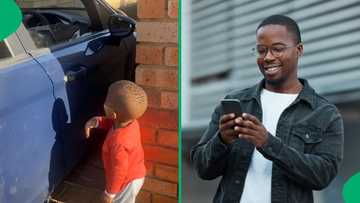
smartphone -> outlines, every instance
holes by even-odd
[[[224,112],[224,114],[235,113],[235,116],[238,117],[242,115],[242,112],[240,102],[238,99],[222,99],[221,102],[222,107]]]

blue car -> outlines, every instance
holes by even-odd
[[[54,189],[71,170],[85,153],[87,148],[84,132],[84,123],[91,117],[103,112],[103,103],[107,88],[112,82],[123,79],[134,80],[134,63],[136,41],[134,35],[135,21],[128,17],[120,11],[112,8],[102,0],[87,0],[37,1],[17,0],[16,2],[22,10],[23,22],[15,33],[0,42],[0,203],[37,203],[46,201]]]

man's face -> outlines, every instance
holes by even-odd
[[[291,33],[288,32],[286,27],[281,25],[266,25],[258,29],[256,36],[257,45],[257,49],[260,53],[257,59],[257,63],[261,72],[264,76],[267,83],[268,84],[276,86],[280,86],[286,83],[290,82],[297,81],[297,67],[298,59],[301,55],[303,51],[302,44],[296,44],[295,40]]]

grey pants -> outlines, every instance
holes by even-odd
[[[139,178],[141,179],[136,179],[129,183],[122,192],[118,193],[113,200],[113,203],[135,203],[136,197],[140,190],[144,182],[144,178]]]

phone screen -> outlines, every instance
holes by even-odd
[[[240,106],[240,101],[236,99],[224,99],[220,101],[224,112],[224,114],[235,113],[236,118],[237,117],[242,115],[241,104]]]

